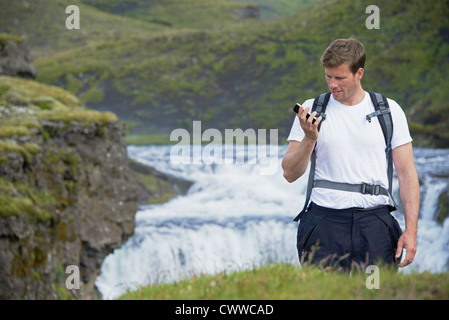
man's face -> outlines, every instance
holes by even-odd
[[[348,105],[352,105],[354,94],[361,88],[360,81],[363,75],[363,70],[361,67],[354,75],[350,70],[349,65],[350,64],[346,63],[336,67],[325,68],[325,72],[327,84],[335,100],[343,104]]]

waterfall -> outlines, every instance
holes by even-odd
[[[137,212],[135,233],[122,248],[117,249],[105,259],[96,285],[105,299],[115,298],[129,289],[149,283],[171,282],[203,273],[212,274],[226,270],[239,270],[272,262],[284,262],[299,265],[296,250],[296,234],[297,224],[291,220],[302,208],[307,181],[307,173],[291,185],[284,180],[279,163],[287,147],[279,147],[276,164],[278,168],[269,175],[261,174],[261,163],[257,158],[257,152],[251,152],[251,146],[234,146],[234,153],[222,151],[224,157],[235,157],[239,154],[245,154],[245,162],[237,164],[227,160],[217,163],[209,161],[192,164],[174,164],[170,159],[171,146],[128,146],[129,157],[165,173],[192,181],[193,184],[188,193],[163,204],[141,206]],[[449,252],[449,218],[442,225],[435,220],[438,207],[438,199],[442,192],[448,192],[449,170],[449,150],[415,149],[415,161],[421,183],[421,206],[418,236],[418,251],[413,264],[401,270],[408,272],[412,270],[438,272],[448,270]],[[403,229],[405,224],[401,207],[393,213]],[[398,184],[395,176],[394,198],[399,202]]]

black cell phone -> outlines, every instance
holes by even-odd
[[[300,105],[297,103],[296,103],[293,109],[294,112],[297,113],[298,113]]]
[[[296,103],[293,109],[295,113],[298,113],[300,105],[297,103]],[[307,113],[306,118],[307,119],[312,115],[309,113]],[[315,117],[312,122],[313,124],[316,120],[316,119]]]

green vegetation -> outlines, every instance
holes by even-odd
[[[11,182],[0,177],[0,217],[27,215],[42,221],[46,221],[59,210],[67,206],[70,195],[75,192],[75,184],[73,180],[78,174],[79,166],[77,156],[70,150],[61,149],[55,150],[49,149],[42,155],[45,144],[38,144],[40,138],[45,143],[51,135],[52,129],[44,126],[44,121],[56,121],[61,122],[63,127],[75,122],[87,125],[94,123],[98,126],[97,132],[101,134],[101,126],[117,121],[117,117],[109,112],[100,112],[83,108],[79,100],[73,95],[58,87],[47,85],[34,81],[0,75],[0,165],[13,165],[12,170],[23,161],[22,166],[28,168],[35,164],[37,156],[41,175],[48,176],[53,184],[44,187],[36,185],[35,177],[25,176],[17,182],[14,178]],[[64,175],[62,183],[53,180],[55,174]]]
[[[29,216],[34,217],[41,221],[45,221],[52,216],[46,211],[47,205],[55,205],[55,200],[52,195],[44,191],[36,191],[24,184],[19,183],[15,184],[5,180],[0,176],[0,217],[5,218],[9,216],[19,216],[24,213],[28,214]]]
[[[13,35],[2,33],[0,33],[0,48],[4,47],[7,43],[8,41],[12,41],[18,43],[22,42],[22,39],[19,37]]]
[[[449,192],[442,192],[438,198],[438,207],[437,212],[436,221],[442,225],[444,224],[445,219],[449,217]]]
[[[192,121],[201,119],[203,128],[278,128],[280,141],[284,141],[293,120],[291,106],[327,90],[318,57],[334,38],[356,36],[366,45],[367,63],[363,83],[364,89],[378,91],[397,101],[405,109],[416,146],[449,147],[449,105],[447,97],[449,80],[449,7],[446,1],[394,1],[380,0],[375,3],[381,10],[380,30],[369,30],[365,27],[367,0],[319,0],[250,0],[246,1],[208,0],[73,0],[68,3],[64,0],[35,0],[31,1],[11,1],[0,10],[0,48],[9,41],[29,43],[40,82],[0,76],[0,166],[23,157],[23,165],[28,166],[40,156],[41,168],[50,185],[41,187],[29,176],[21,183],[0,178],[0,218],[26,214],[43,222],[68,206],[73,199],[67,194],[76,193],[74,178],[83,170],[75,154],[65,149],[44,150],[35,140],[48,141],[53,132],[44,125],[49,119],[64,128],[74,122],[101,127],[111,121],[124,120],[128,125],[127,144],[168,144],[171,130],[181,127],[191,130]],[[198,276],[172,284],[151,285],[126,294],[123,299],[445,299],[449,297],[448,274],[409,274],[381,272],[381,290],[366,290],[364,273],[356,273],[351,276],[309,268],[301,269],[287,265],[277,264],[240,271]],[[137,172],[135,178],[162,201],[172,196],[161,181]],[[81,30],[66,30],[64,22],[67,4],[79,5],[81,15]],[[46,259],[38,247],[32,254],[33,264],[14,267],[19,274]],[[448,214],[448,199],[439,198],[441,209],[437,220],[442,222]],[[70,236],[64,223],[54,225],[56,237],[64,239]],[[261,20],[250,16],[256,5],[261,7]],[[54,174],[66,176],[60,183],[51,179]],[[92,109],[111,111],[99,112]]]
[[[157,134],[149,135],[151,134],[128,134],[126,137],[126,143],[129,145],[165,145],[176,144],[177,142],[170,141],[170,139],[169,135]]]
[[[255,4],[259,6],[261,14],[261,19],[268,20],[273,20],[277,19],[294,14],[305,8],[312,3],[316,2],[316,0],[278,0],[274,1],[270,0],[237,0],[238,2],[242,2]]]
[[[136,35],[148,35],[157,31],[162,31],[166,28],[158,24],[145,23],[105,12],[84,4],[79,0],[73,0],[69,2],[62,0],[52,0],[51,5],[45,0],[35,1],[11,1],[0,10],[0,31],[7,34],[20,35],[25,34],[31,47],[33,55],[39,57],[58,53],[76,46],[82,46],[100,40],[116,40]],[[66,7],[73,4],[78,6],[82,15],[80,23],[81,29],[68,33],[65,24],[65,19],[69,16],[65,12]]]
[[[375,281],[368,277],[372,274],[361,272],[355,272],[350,275],[329,271],[325,272],[315,268],[299,268],[295,266],[286,264],[270,264],[265,266],[252,268],[235,272],[222,272],[215,275],[202,275],[170,284],[155,284],[141,287],[136,290],[129,291],[118,299],[147,300],[178,300],[202,300],[206,299],[215,300],[308,300],[332,299],[357,300],[363,299],[396,300],[445,299],[449,299],[449,274],[414,273],[408,274],[391,270],[379,269],[379,289],[367,289],[366,285],[367,281],[371,284]]]
[[[173,193],[173,189],[168,181],[158,176],[154,169],[141,164],[131,159],[130,160],[131,164],[129,173],[133,178],[133,180],[140,184],[144,187],[146,191],[153,195],[146,200],[147,204],[163,203],[177,196]]]
[[[47,43],[38,48],[48,53],[35,60],[39,72],[37,80],[67,88],[91,108],[112,111],[121,119],[139,124],[131,130],[129,134],[166,135],[179,126],[190,129],[193,120],[201,120],[204,126],[218,128],[278,128],[281,142],[285,139],[292,121],[291,106],[296,102],[301,102],[327,90],[319,60],[321,53],[334,38],[356,35],[366,46],[368,58],[363,83],[365,89],[378,91],[397,101],[407,114],[416,145],[447,147],[449,139],[447,131],[449,108],[445,94],[448,88],[447,57],[449,53],[448,29],[448,7],[443,0],[432,3],[420,1],[402,2],[381,1],[375,4],[381,8],[380,30],[368,30],[365,25],[367,1],[323,1],[305,6],[308,1],[298,2],[297,12],[275,20],[240,19],[238,23],[229,18],[242,3],[217,1],[212,5],[200,5],[202,0],[174,2],[112,1],[85,1],[79,4],[83,16],[81,30],[56,32],[57,43]],[[36,11],[27,10],[27,16],[32,20],[43,4],[41,0],[32,3]],[[45,34],[28,28],[29,38],[45,38]],[[92,32],[94,21],[96,29],[109,28],[107,33]],[[66,38],[81,37],[85,40],[68,42]],[[50,10],[61,10],[62,2],[56,1],[57,5]],[[118,21],[128,21],[133,27],[125,26]],[[26,24],[15,31],[25,31]],[[153,127],[152,132],[146,132],[146,127]],[[278,6],[289,8],[287,2]],[[109,38],[110,33],[121,35]]]
[[[42,131],[40,120],[49,120],[62,121],[68,123],[78,120],[83,121],[99,123],[105,123],[118,120],[116,116],[110,112],[100,112],[83,108],[78,98],[61,88],[54,86],[46,85],[35,81],[5,76],[0,76],[0,110],[5,108],[9,110],[8,115],[1,118],[0,137],[11,137],[15,135],[32,135],[31,127]]]
[[[215,0],[212,2],[209,0],[178,0],[174,1],[158,0],[147,1],[143,0],[81,0],[86,4],[91,5],[99,9],[112,13],[117,14],[138,20],[162,26],[168,29],[178,29],[182,28],[193,29],[210,29],[217,30],[230,25],[240,23],[242,19],[237,13],[245,7],[256,8],[256,5],[249,5],[248,1],[241,3],[225,0]]]
[[[25,143],[22,145],[20,145],[13,143],[1,140],[0,141],[0,154],[15,153],[22,155],[24,158],[26,163],[30,164],[32,162],[33,156],[33,155],[38,153],[40,151],[40,147],[36,144],[32,143]],[[0,163],[4,164],[7,160],[8,159],[4,156],[3,155],[0,159]],[[16,128],[20,128],[22,127],[18,127]]]

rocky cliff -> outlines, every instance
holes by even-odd
[[[133,234],[135,214],[139,203],[158,197],[165,198],[178,192],[175,188],[176,181],[156,171],[131,162],[132,170],[127,155],[124,124],[113,114],[84,109],[76,98],[64,90],[32,81],[0,75],[0,299],[32,299],[95,298],[99,296],[94,284],[104,258]],[[65,281],[76,273],[67,272],[69,265],[78,268],[80,276],[80,288],[70,289]],[[152,178],[152,187],[148,188],[138,179],[143,175]]]
[[[26,42],[21,38],[5,34],[0,34],[0,74],[12,76],[18,76],[31,79],[36,79],[36,70],[32,62],[32,57]]]

